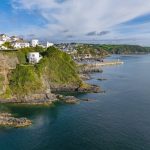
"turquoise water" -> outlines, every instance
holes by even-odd
[[[105,67],[103,73],[94,74],[92,75],[93,79],[88,82],[99,85],[107,92],[103,94],[86,94],[78,95],[79,98],[90,98],[94,100],[90,102],[81,102],[80,104],[74,105],[57,104],[51,107],[42,107],[16,106],[0,105],[0,111],[9,111],[20,117],[27,117],[33,120],[33,124],[31,127],[18,129],[4,128],[0,128],[0,150],[150,150],[150,55],[142,55],[140,56],[114,56],[108,59],[119,58],[125,62],[124,65],[109,67]],[[95,79],[103,77],[109,79],[105,81],[99,81]]]

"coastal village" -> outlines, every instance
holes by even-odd
[[[37,39],[33,39],[30,41],[24,40],[24,39],[17,36],[11,36],[11,37],[5,34],[0,34],[0,50],[3,51],[12,51],[24,48],[33,47],[40,46],[38,47],[47,48],[53,46],[54,44],[47,41],[48,42],[41,42]],[[27,57],[30,64],[31,63],[38,63],[42,58],[42,56],[38,53],[40,52],[33,52],[29,53]]]
[[[0,50],[11,50],[23,48],[33,46],[31,47],[36,47],[37,45],[42,47],[45,48],[55,45],[54,44],[49,42],[45,42],[43,43],[38,41],[40,40],[36,39],[32,39],[31,41],[24,40],[24,39],[17,36],[11,36],[11,37],[5,34],[0,34]]]
[[[55,44],[51,42],[41,42],[37,39],[33,39],[29,41],[30,40],[24,40],[23,38],[16,36],[9,36],[5,34],[0,34],[0,51],[16,51],[23,48],[35,47],[38,46],[45,49],[49,47],[54,46],[65,52],[70,55],[72,55],[74,59],[77,59],[77,57],[73,55],[77,53],[77,51],[76,47],[80,44],[73,43],[69,44],[67,43]],[[28,57],[29,63],[38,63],[42,58],[38,52],[31,52],[33,53],[29,53]],[[82,58],[91,58],[91,55],[87,54],[83,55],[85,56],[82,55]],[[78,56],[79,59],[81,56]]]
[[[89,49],[85,47],[84,48],[84,44],[74,43],[65,43],[55,44],[51,42],[45,41],[47,42],[42,42],[37,39],[33,39],[29,41],[30,40],[24,40],[23,38],[16,36],[9,36],[5,34],[0,34],[0,51],[16,51],[23,48],[35,47],[37,46],[45,49],[49,47],[53,46],[68,54],[76,61],[80,61],[88,59],[95,59],[97,54],[98,55],[99,58],[99,54],[98,51],[96,55],[92,56],[90,52],[89,51],[85,51],[83,50],[83,52],[79,53],[79,48],[81,49]],[[41,57],[39,53],[37,52],[33,52],[28,55],[29,64],[30,63],[34,63],[32,62],[38,63],[41,59]]]

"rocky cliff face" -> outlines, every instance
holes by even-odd
[[[12,54],[0,52],[0,61],[1,59],[0,66],[0,94],[4,94],[5,93],[9,82],[8,81],[8,76],[11,71],[12,70],[16,68],[16,66],[19,62],[17,56],[14,54]]]
[[[94,64],[82,64],[84,65],[79,65],[79,73],[82,74],[92,73],[97,72],[102,72],[104,71],[100,68],[101,67]]]
[[[0,52],[0,61],[1,59],[0,66],[0,100],[2,103],[5,102],[7,101],[5,99],[7,99],[8,104],[9,103],[25,103],[40,104],[45,103],[49,104],[52,103],[53,100],[57,100],[55,95],[51,93],[50,86],[49,88],[49,83],[44,77],[38,80],[41,80],[43,86],[41,90],[42,91],[30,93],[26,95],[19,96],[15,95],[11,95],[13,96],[9,98],[7,98],[2,97],[6,94],[7,90],[10,86],[9,84],[11,75],[13,75],[10,73],[16,69],[18,64],[20,64],[19,61],[18,57],[16,53],[17,52]],[[18,75],[21,76],[25,76],[22,74]]]

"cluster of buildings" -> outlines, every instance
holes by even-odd
[[[75,43],[63,43],[59,44],[55,44],[56,47],[65,52],[69,54],[73,54],[77,53],[77,48],[79,44]]]
[[[47,42],[40,43],[38,39],[34,39],[30,41],[27,41],[22,38],[15,36],[13,36],[9,37],[8,35],[4,34],[0,34],[0,48],[1,50],[5,50],[10,49],[11,46],[11,49],[18,49],[28,47],[33,47],[40,46],[44,48],[46,48],[54,45],[53,43]],[[9,47],[8,48],[5,44],[6,42],[9,43]]]
[[[62,43],[60,44],[55,44],[56,47],[70,55],[71,55],[74,60],[90,59],[92,58],[92,55],[89,53],[85,53],[81,54],[83,53],[79,54],[78,51],[78,47],[82,48],[83,50],[84,48],[84,44],[74,43]]]
[[[22,38],[15,36],[13,36],[9,37],[8,35],[4,34],[0,34],[0,50],[16,50],[21,48],[32,47],[41,46],[39,47],[47,48],[53,46],[54,44],[49,42],[39,42],[39,40],[37,39],[32,39],[31,41],[27,41]],[[82,46],[82,44],[72,43],[63,43],[59,44],[55,44],[55,47],[56,47],[65,52],[71,55],[74,60],[81,59],[87,59],[92,58],[91,54],[87,53],[88,54],[78,54],[78,48],[79,46],[84,49]],[[42,57],[39,52],[30,52],[28,55],[29,64],[30,63],[38,63],[42,58]]]

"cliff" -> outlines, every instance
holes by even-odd
[[[38,104],[45,103],[51,103],[56,100],[57,100],[56,95],[51,92],[66,91],[88,92],[92,91],[95,92],[99,92],[98,87],[92,86],[84,83],[80,78],[78,74],[78,67],[69,55],[53,47],[52,47],[43,52],[41,49],[41,54],[44,58],[37,64],[33,65],[29,64],[27,60],[27,56],[28,52],[32,51],[36,51],[38,49],[30,48],[26,48],[18,51],[10,52],[1,52],[0,54],[1,60],[5,60],[1,64],[1,76],[0,80],[1,85],[0,96],[1,102],[5,102],[26,103]]]
[[[8,76],[11,71],[16,68],[16,65],[19,64],[19,61],[16,54],[12,52],[13,53],[5,52],[0,52],[0,61],[1,59],[0,68],[0,95],[3,96],[4,96],[5,93],[6,95],[9,90],[9,81]]]

